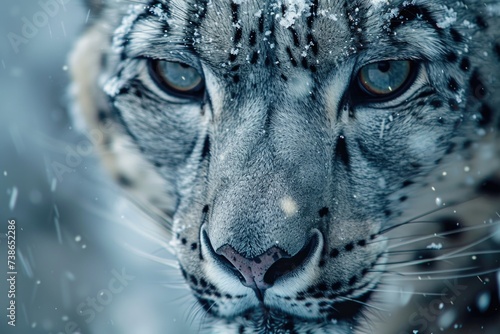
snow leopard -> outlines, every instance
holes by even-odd
[[[203,313],[201,331],[208,333],[430,333],[434,332],[497,333],[499,305],[500,196],[500,0],[447,0],[89,0],[90,22],[70,56],[75,112],[90,132],[99,133],[99,150],[104,166],[123,188],[169,235],[162,243],[176,254],[179,270]]]

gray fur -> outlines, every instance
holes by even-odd
[[[114,125],[108,140],[128,143],[117,154],[111,145],[101,147],[105,155],[130,158],[135,163],[109,161],[116,174],[124,173],[140,184],[139,171],[157,182],[136,193],[173,220],[172,233],[178,259],[195,296],[209,307],[213,329],[221,332],[268,333],[351,333],[359,322],[359,314],[343,316],[343,310],[357,303],[339,304],[360,297],[378,284],[387,259],[385,235],[377,233],[404,218],[410,208],[398,200],[403,197],[413,197],[416,214],[436,208],[412,196],[443,172],[441,166],[453,166],[464,154],[463,143],[470,140],[493,150],[493,157],[478,167],[485,176],[498,171],[499,88],[500,54],[496,54],[500,29],[499,1],[390,1],[348,1],[338,0],[304,1],[307,10],[288,28],[285,20],[291,1],[168,0],[136,2],[110,1],[88,35],[105,37],[94,45],[89,41],[74,54],[74,60],[93,49],[105,58],[101,68],[99,77],[84,78],[76,73],[77,99],[98,101],[83,109],[90,127],[98,126],[97,112],[104,112]],[[315,231],[321,231],[321,248],[302,273],[283,278],[267,291],[262,309],[254,293],[212,259],[209,252],[228,244],[249,259],[276,245],[289,254],[296,255]],[[385,103],[359,104],[346,97],[354,75],[367,63],[391,59],[419,60],[423,65],[418,79],[403,95]],[[208,98],[204,101],[182,101],[161,91],[148,76],[146,58],[184,62],[205,75]],[[467,196],[460,177],[450,180],[449,192],[442,197]],[[418,5],[422,16],[408,20],[402,12]],[[92,83],[101,85],[98,92],[87,92]],[[210,143],[208,155],[202,157],[208,136]],[[203,242],[202,223],[211,243]],[[317,212],[326,207],[329,213],[322,218]],[[289,4],[282,14],[281,3]],[[483,92],[474,77],[486,88]],[[463,68],[467,58],[471,66]]]

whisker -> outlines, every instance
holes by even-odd
[[[132,252],[147,259],[151,260],[157,263],[166,265],[172,268],[179,269],[180,269],[180,267],[178,261],[167,259],[161,258],[137,249],[134,247],[124,242],[124,246],[130,250]]]
[[[408,275],[403,274],[399,273],[400,275],[397,276],[404,276],[402,277],[397,277],[397,279],[390,280],[388,279],[384,279],[385,282],[411,281],[429,281],[442,280],[446,280],[471,277],[485,275],[489,274],[494,273],[500,270],[500,268],[496,268],[488,270],[479,272],[478,272],[467,274],[451,276],[442,276],[434,277],[430,276],[418,277],[411,277]]]
[[[474,200],[478,198],[480,198],[480,196],[476,196],[469,199],[462,201],[457,201],[448,203],[446,206],[439,207],[422,214],[416,216],[404,222],[394,225],[388,227],[378,232],[378,236],[386,233],[399,227],[412,223],[416,220],[445,209],[466,203]],[[421,223],[425,223],[427,222],[423,222]]]
[[[344,300],[355,302],[357,303],[368,307],[380,311],[388,312],[388,310],[381,308],[375,306],[352,298],[341,296],[340,296],[337,298]]]
[[[438,237],[443,237],[459,233],[488,228],[500,226],[500,221],[499,223],[485,224],[467,227],[448,232],[436,233],[422,237],[411,240],[408,242],[404,242],[388,246],[388,249],[391,249],[418,242],[427,240]],[[492,237],[494,235],[490,235],[490,236],[483,240],[483,238],[481,242]],[[494,234],[500,231],[498,230],[492,233]],[[474,245],[478,244],[478,242],[475,242]]]
[[[399,290],[394,290],[376,289],[369,289],[369,291],[378,292],[392,293],[409,294],[415,295],[432,296],[443,296],[446,294],[438,293],[418,292],[409,291]]]

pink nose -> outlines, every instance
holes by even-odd
[[[235,250],[230,245],[224,245],[216,252],[220,255],[226,258],[232,265],[242,276],[242,284],[248,287],[260,290],[264,290],[272,286],[275,277],[271,280],[267,279],[267,282],[265,279],[266,274],[273,265],[279,260],[283,258],[290,258],[290,256],[280,249],[276,247],[272,247],[264,253],[254,258],[250,259],[244,257]]]

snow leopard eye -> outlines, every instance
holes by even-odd
[[[159,60],[153,60],[149,62],[150,74],[158,85],[169,94],[182,98],[201,98],[203,95],[205,87],[204,80],[200,73],[194,68],[184,63]]]
[[[365,99],[374,100],[385,100],[396,97],[402,93],[413,83],[418,67],[415,62],[406,60],[400,61],[383,61],[372,63],[361,68],[357,77],[357,83],[360,89],[360,93]]]

